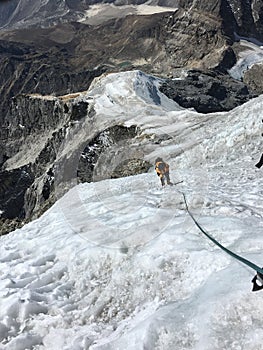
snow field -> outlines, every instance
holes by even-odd
[[[38,219],[0,239],[0,350],[36,349],[95,350],[185,349],[198,350],[261,349],[263,292],[251,293],[253,271],[227,255],[205,238],[195,225],[186,211],[182,193],[186,196],[189,208],[200,224],[226,247],[262,266],[262,217],[263,213],[261,181],[261,172],[254,165],[261,153],[261,111],[263,101],[261,96],[230,112],[203,115],[190,110],[183,110],[160,94],[158,87],[159,81],[138,72],[126,72],[106,76],[96,80],[90,90],[77,98],[93,100],[96,112],[96,122],[100,130],[107,119],[108,124],[120,121],[126,125],[139,125],[146,139],[135,144],[143,148],[146,159],[152,162],[161,154],[170,164],[172,181],[184,181],[173,187],[161,188],[159,180],[152,168],[149,173],[126,178],[81,184],[72,188],[51,208]],[[77,136],[86,133],[84,126]],[[120,80],[123,94],[118,92]],[[150,143],[158,138],[162,141]]]

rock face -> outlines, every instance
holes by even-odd
[[[133,148],[132,144],[134,140],[138,135],[140,131],[136,126],[127,127],[120,125],[116,125],[107,129],[106,129],[99,133],[96,137],[92,139],[82,152],[78,167],[78,178],[80,182],[94,182],[109,178],[117,178],[135,175],[147,172],[152,166],[150,163],[142,159],[133,158],[134,152],[123,154],[123,149],[129,147]]]
[[[213,16],[215,20],[218,19],[222,22],[222,28],[225,33],[230,36],[233,36],[233,32],[241,36],[257,38],[259,40],[263,41],[263,4],[261,0],[223,0],[207,1],[179,0],[179,6],[189,10],[209,14],[209,16]]]
[[[99,181],[103,179],[120,177],[133,175],[148,171],[152,165],[140,159],[133,159],[136,152],[128,147],[136,138],[139,132],[136,126],[126,127],[119,124],[99,131],[94,120],[95,111],[89,103],[78,98],[80,94],[72,94],[60,97],[33,95],[22,95],[13,99],[9,110],[4,119],[4,128],[0,130],[0,136],[3,141],[0,151],[0,156],[3,170],[0,174],[0,200],[1,218],[3,226],[2,230],[4,234],[8,228],[13,229],[22,223],[37,217],[47,209],[67,190],[66,186],[69,181],[84,182]],[[80,139],[79,149],[83,149],[81,154],[70,149],[64,154],[64,145],[65,139],[70,139],[70,134],[79,130],[84,119],[90,126],[90,130],[87,134],[87,139]],[[69,163],[70,171],[65,171],[66,177],[60,177],[60,168],[63,167],[64,160],[72,150],[73,164]],[[123,154],[123,148],[129,149],[127,153]]]
[[[121,148],[124,142],[126,143],[136,137],[137,133],[136,126],[129,127],[129,128],[122,126],[117,125],[107,129],[95,136],[89,143],[82,152],[78,168],[78,177],[81,182],[86,182],[99,181],[107,178],[111,178],[113,173],[117,174],[114,164],[112,164],[112,159],[105,159],[105,151],[110,147],[115,144],[119,144],[117,147]],[[115,152],[114,157],[116,157],[118,150],[116,149],[117,152]],[[100,159],[100,157],[103,153],[103,158]]]
[[[160,90],[170,98],[177,102],[180,106],[187,108],[193,108],[197,111],[203,113],[207,113],[223,111],[228,111],[246,102],[257,95],[250,93],[247,87],[244,83],[237,81],[226,75],[221,75],[219,79],[216,73],[212,71],[208,73],[194,70],[190,70],[184,80],[168,80],[161,86]]]
[[[239,0],[230,1],[230,5],[232,10],[232,12],[236,22],[236,31],[239,35],[243,36],[256,38],[262,41],[263,39],[263,4],[261,0],[253,0],[249,1]]]
[[[148,172],[152,166],[153,165],[148,162],[144,160],[140,159],[128,159],[124,161],[122,162],[124,163],[119,164],[117,168],[113,171],[111,178],[117,178],[130,176],[137,175],[139,174]]]
[[[21,95],[13,99],[8,112],[3,119],[3,126],[0,132],[1,143],[0,158],[4,171],[0,172],[0,182],[3,187],[0,199],[0,207],[3,209],[2,218],[8,219],[17,218],[21,219],[28,218],[41,207],[46,206],[46,201],[54,202],[56,198],[50,198],[52,193],[54,176],[52,168],[57,155],[68,129],[88,114],[92,115],[93,111],[89,109],[87,102],[78,101],[72,104],[72,99],[76,98],[78,94],[57,98],[53,96],[44,97],[36,95]],[[12,200],[7,200],[7,198],[12,198]]]
[[[0,206],[1,210],[0,215],[0,235],[7,233],[17,228],[22,226],[25,222],[23,221],[26,215],[25,210],[25,196],[27,189],[31,186],[34,181],[34,175],[31,170],[29,166],[25,166],[9,171],[0,171]]]
[[[27,165],[18,169],[15,169],[11,171],[4,171],[0,173],[1,184],[0,193],[0,207],[3,212],[2,216],[8,219],[14,219],[16,218],[21,219],[25,216],[24,207],[24,196],[27,188],[32,184],[34,180],[34,176]]]

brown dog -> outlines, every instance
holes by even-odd
[[[156,172],[159,177],[161,181],[162,186],[166,185],[165,184],[165,178],[166,180],[168,185],[173,185],[171,181],[170,180],[169,169],[169,165],[160,158],[158,157],[155,161],[155,168]]]

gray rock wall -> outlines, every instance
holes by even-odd
[[[203,1],[184,0],[180,0],[179,4],[182,8],[200,11],[208,16],[212,15],[223,21],[223,31],[232,37],[234,31],[241,36],[258,38],[256,39],[263,41],[263,2],[260,0],[219,0],[211,1],[207,0]]]
[[[38,95],[20,95],[13,99],[9,110],[2,120],[3,126],[0,130],[1,145],[0,152],[0,157],[2,164],[2,170],[0,173],[0,181],[2,184],[2,196],[0,196],[0,207],[4,212],[1,216],[8,219],[17,218],[30,218],[34,212],[39,210],[44,203],[49,197],[52,191],[52,169],[65,138],[68,130],[78,121],[87,116],[89,107],[87,102],[72,102],[77,95],[68,96],[59,98],[52,96],[43,97]],[[13,202],[6,202],[7,197],[13,198]],[[26,171],[29,177],[22,176]],[[15,212],[12,207],[16,208]]]
[[[98,181],[104,178],[118,177],[132,175],[147,171],[151,165],[139,159],[135,159],[116,168],[111,161],[113,155],[107,153],[107,149],[111,148],[110,152],[114,151],[115,156],[120,152],[121,159],[123,159],[122,150],[119,145],[126,145],[136,137],[138,132],[135,126],[128,128],[121,125],[116,125],[109,128],[100,123],[96,124],[96,116],[92,105],[80,98],[78,93],[59,97],[34,95],[22,95],[13,99],[10,109],[3,120],[5,127],[1,132],[2,148],[1,146],[2,171],[0,171],[0,210],[2,211],[1,220],[13,220],[19,226],[16,220],[27,221],[37,217],[47,209],[71,187],[78,182],[89,181]],[[3,229],[13,228],[9,221],[3,225]],[[104,161],[101,154],[111,157]],[[134,152],[128,157],[133,158]]]

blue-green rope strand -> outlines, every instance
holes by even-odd
[[[215,244],[228,254],[234,258],[238,260],[251,268],[257,272],[258,272],[261,274],[263,274],[263,268],[260,267],[248,260],[231,251],[222,245],[207,232],[205,231],[195,218],[189,209],[186,199],[185,194],[181,192],[183,196],[187,211],[190,216],[194,222],[201,232]]]

